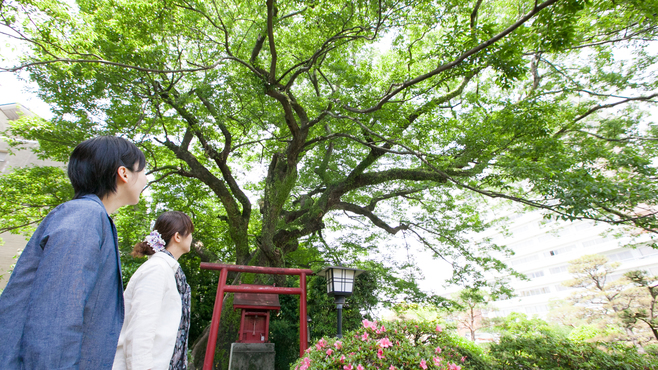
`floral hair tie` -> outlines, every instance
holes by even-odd
[[[155,252],[159,252],[164,250],[165,248],[165,243],[161,235],[157,230],[153,230],[147,237],[146,235],[145,241]]]

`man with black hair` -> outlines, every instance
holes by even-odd
[[[45,217],[29,241],[19,259],[0,300],[0,369],[111,369],[124,315],[122,280],[116,229],[109,215],[122,206],[137,204],[146,182],[144,154],[132,143],[122,138],[103,136],[82,142],[72,152],[68,166],[68,175],[75,192],[74,199],[58,206]]]

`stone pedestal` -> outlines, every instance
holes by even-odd
[[[275,358],[275,348],[274,343],[232,343],[229,362],[229,370],[274,370]]]

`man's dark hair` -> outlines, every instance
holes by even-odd
[[[145,156],[135,144],[125,139],[112,136],[99,136],[85,141],[77,145],[70,157],[68,167],[68,175],[75,192],[74,199],[89,194],[95,194],[101,199],[117,190],[117,171],[120,166],[124,166],[132,172],[139,172],[143,170],[146,164]],[[137,168],[134,167],[137,162]]]

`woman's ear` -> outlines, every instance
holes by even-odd
[[[180,243],[182,240],[183,239],[181,235],[177,232],[176,232],[173,237],[174,241],[178,243]]]

